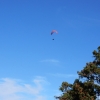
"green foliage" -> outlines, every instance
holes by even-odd
[[[94,61],[92,62],[86,63],[86,65],[83,69],[83,70],[77,72],[79,76],[79,79],[76,79],[73,84],[69,84],[68,82],[62,82],[60,89],[61,92],[62,90],[63,94],[61,96],[57,97],[56,98],[60,100],[95,100],[98,94],[99,96],[100,92],[100,85],[99,87],[100,81],[100,45],[97,49],[97,52],[95,49],[93,52]],[[85,81],[82,80],[85,79]]]

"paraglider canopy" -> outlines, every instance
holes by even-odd
[[[58,33],[57,30],[52,30],[51,33],[51,35],[55,33],[57,34]]]

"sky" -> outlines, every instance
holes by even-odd
[[[97,50],[97,47],[100,46],[100,40],[99,42],[100,36],[100,0],[0,0],[0,100],[55,100],[54,96],[58,96],[61,95],[59,88],[62,82],[67,81],[65,82],[73,83],[76,78],[78,78],[77,71],[81,71],[85,67],[86,63],[94,60],[93,56],[92,54],[93,50]],[[58,34],[50,34],[53,29],[58,30]]]

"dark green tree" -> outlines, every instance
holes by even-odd
[[[87,63],[86,62],[86,66],[83,69],[83,70],[77,72],[79,76],[79,77],[77,80],[76,78],[73,84],[69,84],[68,82],[62,82],[62,83],[60,87],[60,91],[62,91],[62,95],[58,97],[56,97],[56,99],[63,100],[96,100],[97,96],[99,96],[100,94],[100,84],[99,86],[100,82],[100,46],[96,49],[98,50],[94,50],[93,53],[94,61]]]

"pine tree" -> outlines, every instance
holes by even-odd
[[[76,78],[73,84],[69,84],[68,82],[62,82],[60,89],[60,92],[61,90],[63,94],[61,95],[62,96],[56,97],[56,99],[63,100],[96,100],[97,96],[99,96],[100,94],[100,85],[99,87],[100,81],[100,45],[97,49],[97,52],[95,49],[93,52],[94,61],[87,63],[86,64],[86,65],[83,69],[83,70],[77,72],[79,76],[79,77],[77,80]]]

